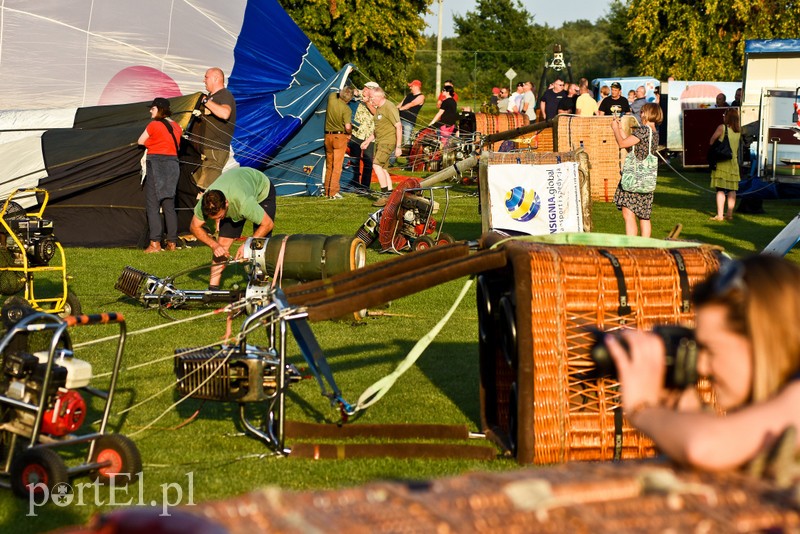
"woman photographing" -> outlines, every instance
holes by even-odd
[[[721,269],[695,288],[694,298],[696,325],[695,337],[698,348],[698,373],[711,379],[719,407],[727,412],[724,416],[704,410],[694,386],[679,392],[665,390],[664,385],[666,364],[664,344],[654,333],[630,330],[621,334],[629,350],[612,336],[606,336],[605,341],[616,365],[621,385],[623,412],[631,423],[654,440],[659,449],[673,460],[707,470],[724,470],[741,466],[773,447],[782,433],[791,426],[800,428],[800,332],[800,268],[786,259],[762,255],[726,263]]]

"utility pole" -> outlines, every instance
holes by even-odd
[[[437,51],[436,62],[436,88],[434,93],[434,97],[438,96],[442,86],[441,72],[442,56],[442,38],[443,16],[443,0],[438,0],[439,4],[438,21]]]

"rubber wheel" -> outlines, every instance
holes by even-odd
[[[70,290],[68,290],[66,300],[64,305],[64,309],[60,312],[58,314],[59,317],[63,318],[71,315],[76,316],[81,314],[81,305],[79,300],[76,294]]]
[[[41,488],[29,488],[30,484],[43,484],[49,492],[56,484],[68,482],[68,473],[66,465],[62,459],[53,449],[38,447],[24,450],[12,460],[10,471],[11,483],[14,494],[21,498],[28,498],[32,489],[36,496],[45,491]]]
[[[416,251],[427,250],[434,246],[433,240],[428,236],[421,236],[414,240],[413,250]]]
[[[436,245],[440,245],[451,244],[455,242],[455,240],[450,234],[444,233],[440,233],[440,234],[436,242]]]
[[[478,323],[479,340],[486,345],[492,345],[494,340],[494,334],[496,330],[495,318],[493,317],[494,305],[488,280],[486,275],[482,274],[477,277],[476,292]]]
[[[27,300],[18,296],[11,296],[6,299],[0,309],[0,318],[5,326],[9,328],[21,320],[21,319],[34,312],[33,308]]]
[[[125,436],[118,434],[109,434],[101,437],[96,440],[92,457],[92,463],[111,462],[108,466],[102,467],[90,473],[90,479],[106,482],[116,475],[126,475],[117,484],[126,485],[136,480],[142,469],[142,463],[140,454],[134,442]]]

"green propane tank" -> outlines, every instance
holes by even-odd
[[[283,262],[283,278],[305,281],[318,280],[354,270],[364,266],[366,259],[366,245],[360,238],[350,235],[335,235],[331,236],[311,234],[296,234],[292,235],[274,235],[268,239],[264,257],[268,273],[273,276],[284,240],[286,240]]]

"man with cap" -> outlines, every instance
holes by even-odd
[[[324,143],[326,156],[326,168],[324,180],[324,197],[330,200],[341,199],[340,188],[340,179],[343,165],[352,128],[351,118],[352,111],[348,104],[353,98],[353,88],[345,85],[338,93],[330,92],[326,114]]]
[[[393,189],[390,175],[387,169],[390,156],[400,157],[401,153],[402,139],[402,127],[397,107],[387,99],[383,90],[379,88],[372,91],[371,103],[376,107],[375,118],[375,132],[367,141],[375,140],[375,151],[374,168],[380,184],[382,195],[372,206],[381,207],[385,205],[387,201],[386,195]]]
[[[207,70],[204,77],[205,88],[209,93],[202,98],[203,107],[202,116],[204,123],[202,158],[202,164],[193,174],[194,181],[201,190],[208,188],[221,174],[229,157],[231,140],[233,136],[236,122],[236,104],[233,95],[225,86],[225,79],[223,71],[217,67],[212,67]]]
[[[630,113],[630,105],[627,99],[621,95],[621,84],[618,82],[613,82],[610,87],[611,94],[607,97],[603,99],[598,108],[597,115],[624,115]]]
[[[371,139],[375,130],[374,119],[375,107],[371,102],[372,92],[380,86],[373,81],[365,83],[360,95],[361,99],[353,115],[352,122],[353,129],[348,146],[349,153],[353,167],[353,176],[351,185],[354,190],[369,191],[373,172],[374,143]]]
[[[422,83],[418,80],[414,80],[408,84],[410,91],[398,107],[399,112],[402,125],[403,137],[403,144],[406,145],[410,144],[413,130],[419,112],[423,105],[425,100],[425,96],[421,91]]]
[[[516,92],[510,96],[508,106],[508,112],[515,113],[522,113],[522,109],[524,100],[524,82],[519,82],[517,85]]]

